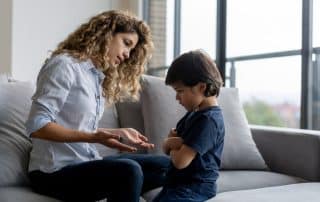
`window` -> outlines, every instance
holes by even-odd
[[[181,47],[180,52],[184,53],[191,50],[198,49],[202,49],[206,51],[212,58],[215,58],[215,54],[216,26],[216,1],[212,0],[189,0],[187,1],[181,1],[181,34],[180,39]]]
[[[302,0],[258,0],[260,1],[252,0],[228,0],[227,7],[227,57],[233,57],[237,56],[264,53],[284,51],[301,48],[301,26],[302,20],[301,10]]]
[[[171,27],[172,31],[156,31],[161,35],[167,34],[166,39],[166,65],[171,64],[173,52],[176,56],[187,51],[201,48],[208,52],[217,62],[220,67],[225,80],[226,87],[238,87],[243,104],[250,122],[254,124],[314,129],[320,130],[320,0],[235,0],[203,0],[199,1],[193,0],[184,1],[180,0],[169,0],[163,1],[151,0],[146,2],[166,2],[167,9],[167,29]],[[309,62],[309,51],[301,50],[308,47],[307,42],[311,41],[308,37],[301,34],[308,33],[307,27],[302,24],[312,26],[312,66]],[[308,14],[307,6],[312,6],[312,24],[309,20],[311,16],[302,14]],[[258,110],[265,109],[267,117]],[[168,19],[174,19],[173,23]],[[169,6],[174,4],[178,7]]]
[[[243,104],[249,123],[260,125],[279,126],[284,127],[299,128],[300,118],[300,103],[301,81],[301,56],[292,56],[290,57],[284,57],[244,61],[234,62],[235,70],[235,84],[238,89],[239,87],[240,99]],[[227,72],[230,72],[232,63],[230,61],[227,66]]]
[[[320,0],[313,0],[313,46],[316,47],[320,47]]]
[[[279,1],[275,0],[262,0],[258,1],[252,0],[229,0],[227,6],[227,57],[231,61],[227,67],[227,71],[233,71],[226,74],[234,77],[235,81],[230,80],[228,84],[239,88],[240,96],[250,124],[267,125],[300,128],[300,103],[301,81],[301,61],[300,56],[283,57],[279,57],[279,54],[283,54],[292,55],[289,51],[301,49],[301,29],[302,17],[301,0],[283,0]],[[240,56],[245,56],[238,62],[235,58]],[[300,54],[297,50],[296,54]]]
[[[169,66],[173,59],[173,50],[174,36],[173,38],[174,30],[174,0],[167,0],[161,1],[155,0],[147,1],[148,8],[143,10],[148,13],[143,14],[146,16],[152,32],[152,35],[155,48],[153,52],[152,57],[148,66],[148,73],[157,76],[164,76],[166,68]]]
[[[312,77],[313,84],[312,93],[313,97],[313,101],[312,120],[313,120],[312,127],[315,129],[320,130],[320,77],[320,0],[313,0],[313,46],[314,50],[313,59],[313,79]]]

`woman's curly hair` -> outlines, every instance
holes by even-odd
[[[144,71],[144,67],[151,55],[151,51],[153,47],[150,28],[147,24],[128,12],[113,10],[111,10],[92,17],[88,22],[83,24],[58,45],[57,49],[53,51],[52,56],[57,54],[66,53],[80,60],[84,60],[91,59],[97,68],[102,70],[105,75],[105,78],[102,85],[103,89],[103,93],[109,103],[119,101],[126,97],[130,96],[137,99],[140,88],[140,78]],[[138,41],[136,46],[131,50],[130,57],[127,59],[117,67],[112,66],[108,62],[107,54],[108,50],[108,45],[116,33],[136,33],[138,36]]]

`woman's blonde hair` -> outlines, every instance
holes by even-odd
[[[91,59],[97,68],[102,70],[106,77],[105,78],[102,84],[104,95],[109,103],[115,102],[121,100],[126,97],[130,96],[134,98],[138,98],[138,94],[141,87],[140,84],[140,78],[144,71],[144,67],[151,54],[150,55],[153,46],[150,29],[147,24],[128,12],[112,10],[113,11],[104,12],[91,18],[88,22],[83,24],[58,45],[57,49],[53,51],[52,56],[63,53],[66,53],[80,60],[84,60]],[[138,36],[138,43],[130,53],[130,57],[117,67],[114,67],[108,63],[107,53],[108,51],[108,46],[112,38],[117,33],[136,33]]]

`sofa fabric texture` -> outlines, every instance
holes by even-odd
[[[0,85],[0,172],[0,186],[5,186],[24,185],[28,184],[28,180],[26,174],[28,163],[28,155],[31,149],[31,143],[29,139],[26,135],[24,123],[27,118],[31,104],[31,96],[34,91],[34,86],[28,82],[1,82]]]
[[[319,154],[320,142],[320,131],[301,130],[257,127],[250,129],[239,101],[237,89],[223,88],[219,97],[219,104],[223,111],[226,129],[226,135],[225,146],[222,159],[222,169],[217,182],[218,186],[218,195],[208,202],[220,202],[231,201],[240,202],[244,201],[249,202],[253,201],[266,202],[277,201],[281,202],[285,201],[296,202],[304,201],[313,202],[319,201],[320,183],[320,158]],[[45,196],[39,195],[31,190],[27,176],[29,153],[32,147],[30,139],[26,135],[24,124],[27,118],[31,104],[31,97],[35,89],[34,83],[11,80],[6,82],[3,76],[0,82],[0,202],[53,202],[58,200]],[[170,129],[175,126],[176,122],[186,111],[175,101],[175,93],[171,87],[165,85],[163,79],[147,76],[143,76],[141,96],[139,102],[124,102],[106,107],[103,117],[99,124],[99,127],[115,128],[120,127],[133,127],[147,136],[151,142],[156,143],[157,149],[148,151],[138,151],[144,153],[162,153],[160,145]],[[97,144],[98,151],[104,156],[118,153],[118,151]],[[151,201],[161,188],[158,188],[145,193],[140,201]]]
[[[259,189],[236,191],[222,193],[217,195],[215,198],[206,202],[228,202],[232,201],[241,202],[314,202],[319,201],[319,197],[320,183],[302,183],[300,184],[293,184],[281,186],[263,188]]]

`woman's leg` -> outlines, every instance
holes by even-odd
[[[93,201],[107,198],[109,202],[128,202],[126,201],[138,202],[139,200],[143,182],[143,174],[140,165],[135,161],[128,159],[112,159],[104,158],[106,159],[86,162],[66,167],[56,172],[48,174],[38,171],[32,171],[29,175],[33,188],[40,193],[52,196],[65,201]]]
[[[165,182],[165,180],[166,174],[169,168],[170,162],[170,158],[167,156],[163,155],[141,154],[122,154],[117,156],[109,157],[105,157],[108,158],[127,159],[131,159],[137,162],[141,167],[143,172],[144,178],[142,193],[146,192],[152,189],[163,186]]]

